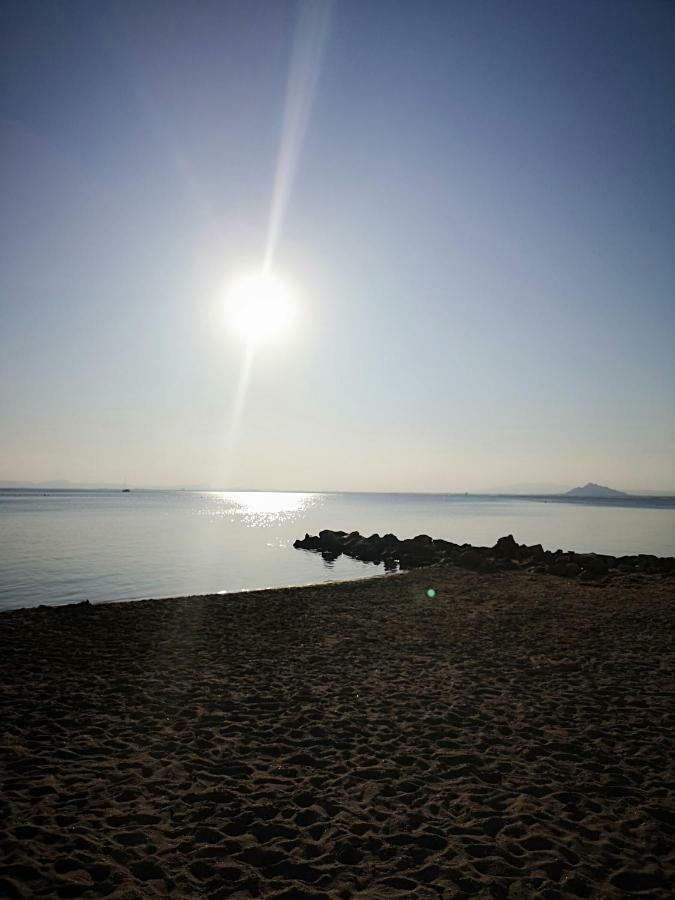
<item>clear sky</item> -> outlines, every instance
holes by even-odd
[[[102,481],[115,483],[294,489],[466,491],[538,484],[572,485],[590,480],[626,489],[675,489],[675,4],[656,0],[512,0],[298,3],[274,2],[103,2],[4,0],[1,8],[0,479]],[[278,224],[272,267],[294,290],[298,310],[288,332],[256,351],[242,394],[245,345],[224,322],[224,299],[233,277],[261,266],[273,216]]]

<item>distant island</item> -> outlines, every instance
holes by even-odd
[[[612,498],[624,498],[630,496],[624,492],[594,483],[590,482],[583,486],[574,488],[567,492],[564,496],[575,497]]]

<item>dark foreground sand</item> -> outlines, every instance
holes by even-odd
[[[0,897],[452,897],[669,896],[675,875],[674,742],[675,733],[674,622],[675,582],[638,576],[595,587],[529,574],[477,575],[460,570],[434,568],[365,582],[214,597],[17,611],[0,615],[1,760],[4,785],[0,802]],[[439,592],[433,601],[423,596],[429,585]]]

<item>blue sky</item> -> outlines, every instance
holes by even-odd
[[[664,2],[339,2],[307,6],[285,2],[3,3],[0,104],[2,204],[0,216],[0,478],[311,489],[469,490],[596,481],[630,489],[675,489],[675,61],[675,5]],[[223,321],[224,298],[233,276],[260,266],[265,249],[291,66],[305,40],[315,41],[311,66],[300,69],[306,127],[296,134],[296,162],[274,255],[274,268],[296,291],[297,313],[288,334],[256,352],[238,426],[231,425],[246,351]]]

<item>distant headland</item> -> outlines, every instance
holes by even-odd
[[[606,498],[624,498],[629,496],[627,493],[594,483],[589,482],[583,486],[574,488],[567,492],[564,496],[573,497]]]

